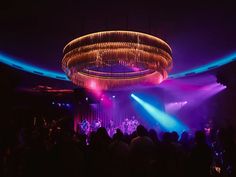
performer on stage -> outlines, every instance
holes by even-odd
[[[128,118],[125,118],[124,122],[122,124],[122,128],[124,133],[127,134],[128,134],[129,120]]]
[[[113,122],[113,120],[109,120],[108,132],[109,136],[111,136],[112,137],[115,132],[114,120]]]
[[[102,123],[100,119],[99,118],[95,120],[94,120],[91,125],[91,131],[97,131],[99,127],[100,128],[102,125]]]
[[[83,133],[87,135],[89,134],[90,130],[90,124],[85,118],[81,123],[81,133]]]

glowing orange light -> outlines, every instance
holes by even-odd
[[[99,85],[100,89],[104,90],[121,86],[133,85],[143,83],[147,83],[158,84],[168,76],[168,71],[171,69],[172,65],[171,49],[167,43],[156,37],[144,33],[129,31],[107,31],[103,32],[99,32],[86,35],[73,40],[66,45],[63,51],[64,55],[62,62],[62,68],[74,84],[91,89],[95,89],[97,84]],[[116,66],[121,66],[126,69],[116,70]],[[93,80],[94,84],[89,81]]]

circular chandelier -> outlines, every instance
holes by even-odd
[[[69,78],[75,85],[91,89],[98,89],[105,90],[115,88],[122,86],[130,86],[140,84],[158,84],[168,77],[168,72],[172,66],[172,61],[171,48],[167,43],[160,39],[151,35],[138,32],[128,31],[105,31],[90,34],[74,39],[65,46],[63,51],[62,68]]]

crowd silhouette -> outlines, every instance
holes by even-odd
[[[92,177],[96,176],[111,177],[184,177],[197,176],[201,177],[220,176],[236,176],[235,170],[236,162],[236,148],[234,140],[234,132],[232,128],[218,129],[215,133],[208,136],[202,131],[196,131],[194,136],[190,136],[187,132],[183,132],[180,136],[175,132],[165,132],[160,135],[153,129],[148,130],[140,124],[133,133],[129,135],[125,134],[118,128],[112,138],[109,136],[106,129],[102,127],[95,132],[91,132],[89,136],[60,129],[51,130],[40,127],[29,129],[21,129],[16,134],[15,140],[2,142],[0,154],[1,154],[1,176],[12,177],[50,177],[55,176],[60,177]]]

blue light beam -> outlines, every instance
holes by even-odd
[[[17,59],[13,58],[2,53],[0,53],[0,62],[15,68],[18,69],[38,75],[66,81],[70,81],[69,80],[65,74],[61,72],[56,72],[37,67],[37,66],[32,65],[22,62]],[[169,75],[168,79],[173,79],[180,78],[182,77],[195,75],[215,69],[231,62],[236,61],[236,52],[234,52],[227,56],[226,56],[214,61],[198,67],[181,72],[180,73],[172,74]]]
[[[232,62],[235,61],[236,61],[236,52],[235,52],[226,56],[214,61],[201,66],[178,73],[169,75],[168,79],[182,78],[181,77],[196,75],[207,71],[211,71],[209,70],[215,69]]]
[[[141,105],[147,113],[159,123],[162,127],[168,131],[175,131],[179,133],[183,133],[181,132],[188,130],[188,128],[173,117],[169,115],[162,111],[161,111],[152,105],[145,101],[144,101],[135,95],[133,94],[131,94],[131,97]]]
[[[65,74],[48,70],[31,65],[17,60],[18,59],[14,59],[9,56],[5,55],[0,53],[0,62],[1,62],[14,68],[28,72],[38,75],[51,78],[60,80],[69,81],[69,80]]]

